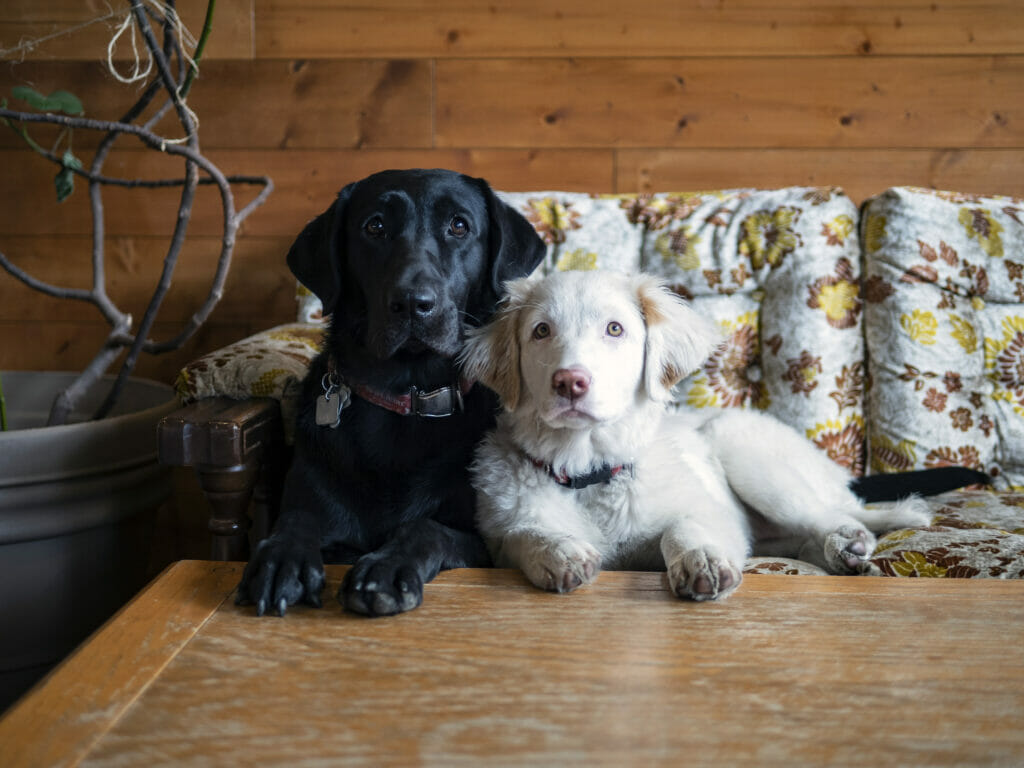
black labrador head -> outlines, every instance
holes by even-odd
[[[377,173],[343,188],[334,204],[305,228],[286,256],[289,266],[298,279],[321,299],[325,314],[332,314],[332,336],[344,333],[347,343],[357,344],[378,360],[429,353],[452,359],[461,348],[464,325],[479,326],[493,314],[505,281],[529,274],[543,258],[544,244],[524,217],[498,199],[485,181],[446,170],[394,170]]]

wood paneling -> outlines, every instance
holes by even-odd
[[[1024,52],[1024,22],[1019,4],[1014,1],[937,3],[927,0],[859,3],[846,0],[797,0],[706,2],[671,0],[650,0],[641,5],[580,0],[494,0],[485,3],[386,0],[372,4],[355,0],[262,0],[256,4],[256,52],[258,57],[513,57],[576,56],[580,57],[661,56],[817,56],[883,54],[929,54],[952,55]]]
[[[1024,56],[993,57],[902,58],[897,61],[874,58],[698,59],[495,59],[449,60],[437,62],[437,146],[475,145],[525,147],[740,147],[763,148],[802,147],[1024,147]]]
[[[1024,197],[1024,149],[909,150],[871,149],[832,150],[828,149],[630,149],[616,152],[616,192],[718,189],[730,186],[768,188],[790,185],[841,186],[853,200],[859,202],[892,186],[909,185],[984,194],[1000,194]]]
[[[204,62],[189,96],[189,105],[200,118],[200,136],[202,148],[429,148],[432,144],[431,66],[429,62],[404,60],[300,61],[215,61]],[[140,96],[137,87],[117,83],[98,62],[34,62],[0,70],[0,94],[9,94],[11,87],[28,79],[39,92],[48,93],[62,87],[78,96],[86,109],[86,116],[117,120]],[[49,147],[57,136],[56,128],[31,124],[28,131],[41,145]],[[183,135],[180,125],[171,114],[153,130],[169,139]],[[73,137],[75,147],[95,147],[103,133],[78,129]],[[11,130],[0,131],[0,147],[24,147],[22,139]],[[123,146],[139,146],[135,138],[125,138]],[[159,100],[145,113],[148,117],[165,99]],[[25,108],[23,103],[11,101],[13,108]]]
[[[213,150],[205,154],[225,173],[264,174],[274,179],[275,189],[266,202],[243,223],[243,238],[248,235],[295,236],[310,219],[326,209],[343,185],[377,171],[394,167],[447,167],[489,179],[498,189],[555,189],[613,191],[611,151],[582,150],[427,150],[380,151],[242,150]],[[57,232],[74,235],[88,235],[92,227],[85,185],[63,204],[56,204],[52,181],[53,170],[46,161],[24,150],[0,150],[0,166],[8,170],[0,179],[0,194],[6,202],[0,213],[0,232],[9,235],[37,235]],[[112,188],[104,191],[108,235],[169,235],[173,224],[181,191],[174,189],[141,191]],[[181,177],[183,162],[147,150],[127,150],[113,155],[107,165],[108,174],[134,178]],[[222,216],[219,195],[211,186],[199,189],[188,233],[201,236],[220,236]],[[252,187],[236,186],[236,209],[253,197]]]
[[[97,354],[109,332],[109,327],[98,323],[74,323],[54,322],[32,323],[0,321],[0,338],[5,341],[0,347],[0,370],[80,370]],[[141,355],[134,375],[146,377],[172,385],[179,370],[190,361],[201,355],[227,345],[274,324],[274,319],[258,315],[246,323],[226,322],[215,319],[201,327],[194,336],[179,350],[160,355]],[[181,324],[159,322],[154,326],[152,337],[158,339],[170,338],[181,330]],[[120,358],[110,372],[117,372],[122,358]]]
[[[128,11],[128,3],[122,0],[5,0],[0,5],[0,59],[19,60],[40,60],[55,59],[95,61],[106,60],[108,44]],[[217,0],[214,24],[203,58],[251,58],[253,54],[253,13],[255,0]],[[176,5],[183,23],[196,39],[201,34],[207,6],[206,0],[178,0]],[[122,61],[133,57],[130,35],[124,34],[115,49],[115,58]],[[131,71],[127,66],[118,70],[125,74]],[[36,45],[24,45],[37,40]]]

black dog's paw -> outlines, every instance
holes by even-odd
[[[260,542],[245,569],[235,599],[236,605],[255,604],[257,616],[262,616],[270,609],[280,616],[284,616],[287,607],[301,601],[318,608],[322,606],[320,595],[325,583],[321,554],[318,548],[287,538],[273,536]]]
[[[423,602],[423,581],[419,573],[402,559],[372,554],[362,557],[347,573],[339,589],[337,598],[345,609],[372,617],[392,615],[414,609]]]

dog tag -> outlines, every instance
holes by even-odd
[[[315,421],[318,426],[326,426],[332,428],[336,428],[340,425],[341,413],[347,402],[347,398],[343,399],[338,391],[332,390],[317,398],[316,403]]]

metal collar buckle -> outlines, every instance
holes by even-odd
[[[441,388],[425,393],[419,391],[417,387],[413,386],[410,391],[410,412],[422,417],[433,418],[440,418],[464,412],[464,404],[461,387],[455,385]]]

